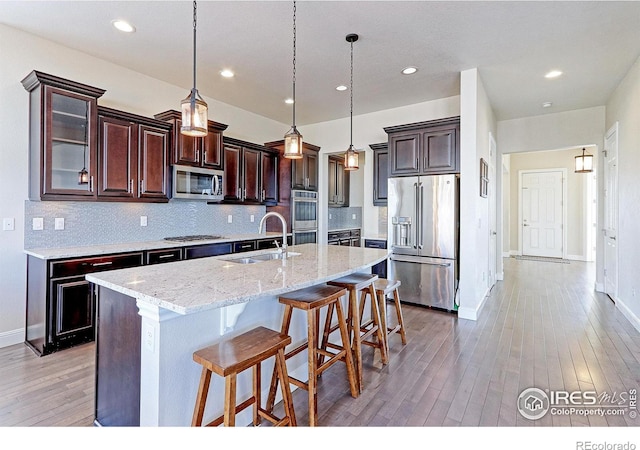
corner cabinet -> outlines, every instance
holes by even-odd
[[[388,202],[388,188],[387,184],[389,173],[388,143],[371,144],[370,147],[373,151],[373,206],[387,206]]]
[[[388,147],[390,162],[390,176],[420,175],[436,174],[459,173],[460,159],[459,151],[460,141],[460,116],[448,118],[384,128],[388,135]]]
[[[290,190],[301,190],[318,191],[318,156],[320,147],[304,142],[303,143],[302,158],[296,159],[287,159],[283,157],[284,151],[284,140],[265,143],[264,145],[279,152],[280,158],[280,199],[290,199]]]
[[[224,193],[224,200],[228,202],[256,204],[275,205],[277,201],[278,183],[278,154],[268,148],[255,144],[230,138],[224,138]]]
[[[344,170],[344,157],[340,156],[329,156],[328,161],[328,206],[333,207],[344,207],[349,206],[349,184],[350,176],[349,171]]]
[[[97,153],[97,99],[104,94],[105,90],[89,86],[36,71],[32,71],[21,83],[30,94],[30,174],[29,199],[34,200],[94,200],[96,196],[95,181],[97,173],[96,157]],[[86,182],[79,180],[80,172],[84,169],[88,173]]]
[[[169,154],[171,125],[165,122],[136,115],[108,108],[98,107],[99,120],[98,171],[97,196],[103,200],[165,202],[169,201]]]
[[[180,133],[181,123],[181,113],[176,110],[168,110],[154,116],[156,119],[166,121],[171,124],[173,141],[171,163],[175,164],[223,170],[224,166],[223,133],[228,126],[220,123],[208,120],[208,134],[204,137],[196,137],[184,135]]]

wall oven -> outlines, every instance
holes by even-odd
[[[317,243],[317,225],[318,203],[318,193],[313,191],[291,190],[292,205],[291,220],[292,226],[293,244],[313,243]]]
[[[192,199],[214,201],[222,201],[224,197],[223,192],[223,181],[224,171],[187,166],[173,165],[173,198]]]

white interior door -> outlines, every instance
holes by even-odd
[[[522,216],[521,227],[522,255],[563,258],[563,170],[550,170],[549,171],[521,172],[521,212]]]
[[[488,203],[489,245],[488,253],[489,257],[488,282],[488,288],[490,288],[496,283],[497,259],[497,244],[496,203],[497,195],[495,169],[496,153],[497,155],[496,142],[491,133],[489,133],[490,154],[489,163]]]
[[[614,302],[617,298],[618,282],[618,270],[617,266],[618,258],[617,246],[618,186],[617,176],[619,171],[617,169],[618,125],[617,122],[607,133],[605,137],[604,178],[604,226],[603,230],[604,238],[604,285],[605,291]]]

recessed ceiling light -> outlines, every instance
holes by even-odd
[[[123,32],[130,33],[132,33],[136,31],[135,27],[129,23],[123,20],[112,20],[112,25],[117,29]]]
[[[419,70],[415,67],[409,66],[411,67],[407,67],[402,70],[402,74],[408,75],[413,74]]]
[[[558,70],[552,70],[545,75],[545,78],[556,78],[563,74],[563,72]]]
[[[552,102],[544,102],[542,105],[543,108],[548,108],[552,106]]]
[[[344,91],[348,89],[347,86],[344,85],[340,85],[336,87],[336,90],[340,91]]]
[[[227,69],[220,71],[220,75],[226,78],[230,78],[234,77],[234,72],[228,69]]]
[[[286,104],[293,104],[294,102],[295,101],[291,98],[287,98],[285,101]]]

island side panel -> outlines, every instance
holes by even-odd
[[[98,290],[96,362],[95,423],[102,426],[138,426],[140,422],[141,326],[141,321],[135,299],[101,286],[96,286]]]

